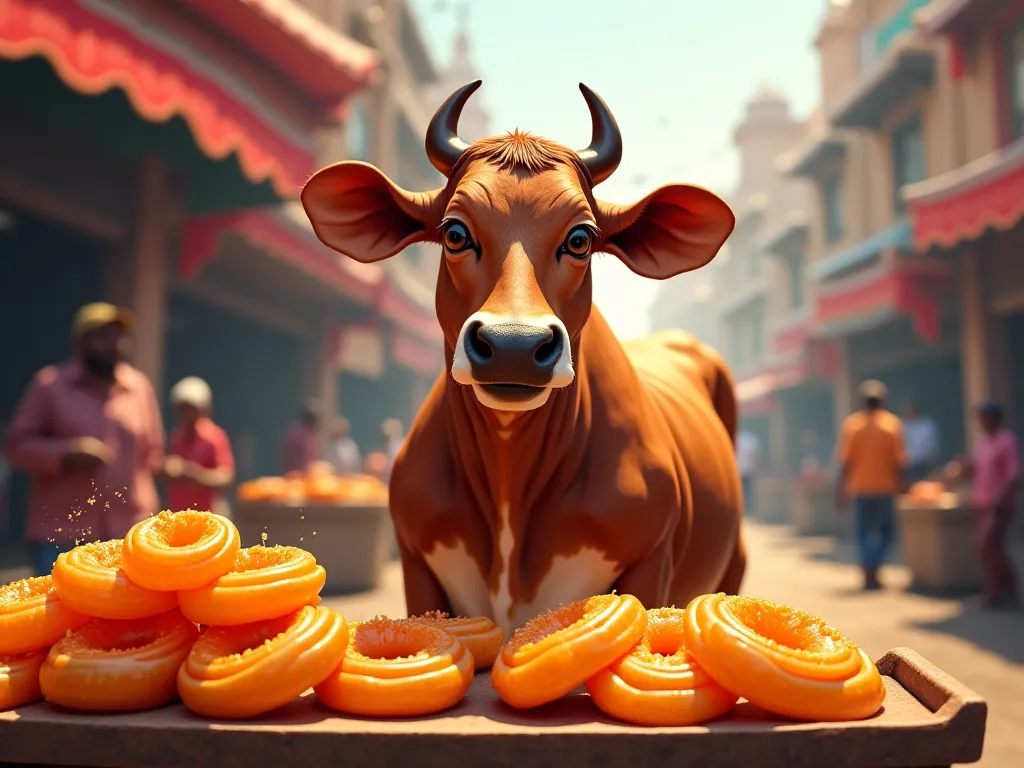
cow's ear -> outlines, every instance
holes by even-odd
[[[305,185],[301,193],[301,202],[318,238],[329,247],[360,262],[375,262],[394,256],[410,244],[432,239],[434,211],[441,190],[422,193],[411,193],[400,188],[376,167],[365,163],[351,161],[333,164],[315,173]]]
[[[600,249],[619,257],[635,274],[654,279],[664,279],[704,266],[712,260],[732,232],[735,225],[735,216],[729,205],[709,190],[689,185],[676,184],[663,186],[632,206],[599,202],[599,220],[603,241]]]

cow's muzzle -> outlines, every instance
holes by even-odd
[[[456,347],[452,375],[460,383],[473,386],[482,402],[489,407],[510,410],[528,410],[546,402],[551,389],[568,386],[574,378],[569,338],[564,325],[553,315],[525,318],[503,317],[481,312],[470,317],[463,326]]]

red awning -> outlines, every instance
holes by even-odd
[[[435,376],[444,368],[444,361],[442,349],[437,345],[427,345],[401,332],[396,331],[391,333],[391,354],[394,361],[418,374],[426,376]]]
[[[923,252],[932,247],[951,248],[962,242],[976,240],[989,229],[1008,230],[1017,225],[1024,216],[1024,138],[1005,148],[948,173],[908,187],[905,195],[913,222],[914,248]]]
[[[102,13],[104,6],[92,2],[87,7],[72,0],[0,0],[0,57],[16,61],[36,56],[46,58],[67,87],[85,95],[97,95],[116,87],[124,91],[136,112],[149,122],[164,123],[177,116],[185,121],[202,153],[214,159],[223,159],[234,153],[244,175],[256,185],[268,180],[281,197],[294,197],[315,167],[315,143],[301,131],[280,128],[280,116],[269,112],[267,105],[255,102],[241,84],[230,85],[230,73],[212,72],[212,66],[197,67],[194,62],[180,60],[173,50],[160,48],[159,37],[132,28],[126,16]],[[206,4],[219,7],[220,1]]]
[[[272,208],[188,218],[183,225],[179,251],[179,275],[186,279],[194,275],[217,254],[220,247],[219,239],[224,233],[232,232],[247,240],[253,247],[262,249],[336,288],[339,292],[376,308],[378,313],[434,346],[443,341],[443,335],[434,313],[419,306],[393,283],[378,264],[362,264],[337,253],[320,242],[309,228],[301,225],[281,209]]]
[[[438,323],[435,313],[424,309],[403,293],[390,279],[384,286],[380,300],[379,311],[384,316],[424,339],[436,343],[443,340],[443,333]]]
[[[922,31],[929,35],[936,35],[979,25],[985,18],[998,10],[1000,6],[1000,0],[946,0],[946,2],[932,2],[917,12],[916,20]]]
[[[290,81],[300,86],[312,96],[327,101],[335,101],[369,84],[377,68],[378,60],[375,52],[330,27],[294,0],[184,0],[198,13],[253,51],[265,62],[275,67]]]
[[[255,247],[267,251],[333,287],[343,294],[369,305],[377,303],[385,286],[385,274],[377,265],[358,263],[331,250],[318,241],[311,230],[307,232],[278,210],[255,209],[236,213],[192,218],[187,220],[182,229],[179,257],[179,274],[186,278],[194,275],[218,252],[220,236],[226,232],[235,232]]]
[[[803,311],[799,316],[795,317],[791,321],[776,327],[773,336],[774,351],[779,354],[786,354],[805,347],[811,333],[809,312]]]
[[[890,311],[912,316],[915,329],[921,337],[931,341],[937,340],[940,333],[940,297],[952,287],[952,276],[949,265],[943,262],[907,260],[892,267],[888,267],[829,284],[818,285],[813,322],[816,330],[827,326]]]

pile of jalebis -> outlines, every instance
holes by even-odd
[[[306,472],[292,472],[283,477],[263,477],[241,483],[237,491],[237,500],[244,502],[260,502],[294,506],[306,503],[337,504],[365,504],[386,505],[388,500],[388,489],[385,483],[376,477],[366,474],[336,475],[328,462],[314,462]]]
[[[134,526],[123,540],[86,544],[58,557],[51,575],[0,586],[0,711],[43,699],[71,710],[121,712],[159,707],[179,698],[188,709],[210,719],[243,719],[267,714],[311,689],[324,705],[339,712],[366,717],[422,716],[450,709],[467,695],[476,671],[489,668],[492,687],[506,704],[519,709],[543,706],[584,687],[595,706],[613,718],[639,725],[678,726],[698,724],[726,715],[741,697],[770,712],[796,719],[834,721],[867,718],[880,710],[886,691],[876,666],[860,648],[819,617],[768,601],[716,594],[697,597],[685,608],[645,609],[633,595],[607,594],[579,601],[533,618],[507,640],[490,619],[436,614],[400,619],[381,617],[357,624],[319,603],[326,574],[308,551],[286,546],[240,548],[238,532],[229,519],[193,510],[161,513]]]

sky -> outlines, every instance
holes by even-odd
[[[812,42],[828,0],[445,0],[411,0],[440,67],[448,62],[461,6],[467,6],[471,52],[484,86],[475,94],[490,112],[492,134],[520,128],[574,147],[585,147],[590,139],[590,117],[577,85],[581,80],[596,91],[613,110],[624,137],[624,156],[617,173],[595,190],[598,197],[615,202],[633,202],[662,183],[685,182],[706,186],[726,198],[737,181],[737,160],[732,144],[732,132],[742,116],[745,103],[763,83],[771,84],[789,98],[794,113],[802,117],[813,111],[819,96],[818,64]],[[648,310],[659,284],[636,276],[613,257],[594,261],[594,298],[620,338],[632,338],[648,331]]]

